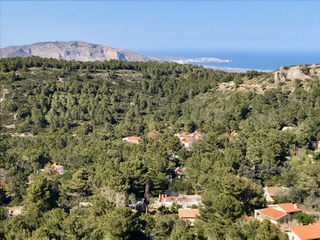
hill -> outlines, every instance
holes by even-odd
[[[146,61],[150,60],[150,58],[129,50],[113,48],[111,47],[98,44],[93,44],[85,42],[79,41],[58,41],[54,42],[47,42],[35,43],[30,45],[16,46],[1,48],[0,54],[0,58],[15,57],[20,57],[37,56],[45,58],[51,58],[68,60],[81,61],[103,61],[112,59],[130,61]]]
[[[0,214],[7,206],[23,206],[23,216],[5,219],[0,215],[0,239],[61,239],[68,238],[105,239],[256,239],[273,234],[274,239],[287,239],[278,226],[267,222],[245,221],[243,216],[252,215],[254,209],[260,209],[266,204],[263,195],[263,186],[286,186],[289,194],[276,200],[297,203],[312,212],[318,212],[320,208],[320,86],[319,65],[305,65],[286,67],[271,73],[252,71],[244,73],[227,73],[198,66],[173,63],[117,61],[81,62],[33,57],[0,59]],[[158,194],[166,189],[175,190],[183,194],[200,194],[202,204],[199,208],[200,215],[193,227],[178,218],[177,209],[181,206],[173,204],[171,208],[161,207],[150,214],[143,208],[130,209],[126,207],[144,198],[146,205],[156,201]],[[178,140],[177,133],[192,138],[192,144],[187,148]],[[135,144],[122,140],[130,136],[140,140]],[[196,140],[187,133],[196,133],[202,137]],[[176,174],[176,169],[184,169],[182,175]],[[58,172],[54,166],[58,166],[63,171]]]

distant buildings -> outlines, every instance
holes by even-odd
[[[176,136],[180,139],[180,143],[184,146],[189,150],[190,150],[194,142],[201,138],[202,136],[202,134],[200,132],[196,131],[192,133],[184,132],[177,134],[174,135]]]
[[[123,140],[121,141],[132,143],[139,144],[141,140],[141,138],[137,136],[129,136],[121,139]]]
[[[23,214],[23,206],[16,206],[12,207],[5,207],[5,217],[10,218],[8,217],[18,216]]]
[[[183,219],[189,221],[191,226],[194,226],[194,223],[196,219],[200,214],[199,209],[195,209],[185,208],[187,209],[180,208],[182,209],[178,209],[178,215],[180,219]]]
[[[298,208],[296,204],[290,203],[280,203],[282,204],[270,205],[266,208],[262,209],[254,210],[255,214],[255,218],[260,221],[262,221],[266,219],[275,224],[279,224],[279,225],[283,224],[287,224],[293,220],[293,215],[296,213],[302,212],[302,210]]]
[[[275,199],[273,199],[277,196],[281,196],[279,195],[284,194],[290,189],[283,187],[265,187],[264,190],[264,196],[267,202],[272,203],[273,203]]]
[[[174,203],[178,204],[182,206],[182,208],[190,208],[194,206],[199,206],[201,203],[201,197],[200,195],[196,195],[176,194],[172,194],[160,193],[159,196],[158,201],[158,205],[161,206],[171,207],[173,203]]]
[[[186,168],[184,167],[178,167],[176,168],[175,168],[174,172],[178,178],[180,178],[184,175],[185,175]]]
[[[234,131],[230,133],[230,137],[234,137],[232,138],[237,137],[240,135],[235,131]]]
[[[59,165],[55,163],[50,166],[54,169],[52,170],[54,170],[60,174],[60,175],[64,174],[65,170],[64,171],[64,166],[63,165]]]

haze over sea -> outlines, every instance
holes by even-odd
[[[166,56],[190,58],[215,57],[221,59],[225,59],[232,60],[229,62],[203,62],[191,63],[193,64],[202,65],[207,67],[220,68],[245,69],[264,70],[271,71],[276,70],[283,66],[289,66],[299,64],[313,64],[320,63],[320,52],[262,52],[231,52],[225,51],[221,52],[217,51],[149,51],[147,52],[143,52],[143,54],[158,57],[162,56]]]

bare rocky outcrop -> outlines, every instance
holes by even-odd
[[[37,43],[29,45],[19,46],[14,46],[0,49],[0,58],[13,57],[20,57],[37,56],[45,58],[50,58],[70,60],[81,61],[102,61],[114,59],[118,60],[133,61],[148,61],[152,59],[142,55],[135,52],[124,49],[111,48],[111,47],[98,44],[93,44],[85,42],[79,41],[70,41],[66,42],[60,41],[50,42]]]
[[[314,76],[319,76],[320,78],[320,65],[318,64],[314,64],[312,65],[299,65],[288,67],[282,67],[278,70],[274,72],[274,78],[276,82],[282,82],[288,80],[296,80],[294,79],[305,80],[310,79]]]

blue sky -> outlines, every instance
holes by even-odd
[[[141,52],[168,50],[211,51],[249,51],[320,52],[320,1],[189,1],[71,1],[7,1],[1,0],[1,28],[0,43],[1,47],[47,41],[62,41],[79,40],[128,49]]]

